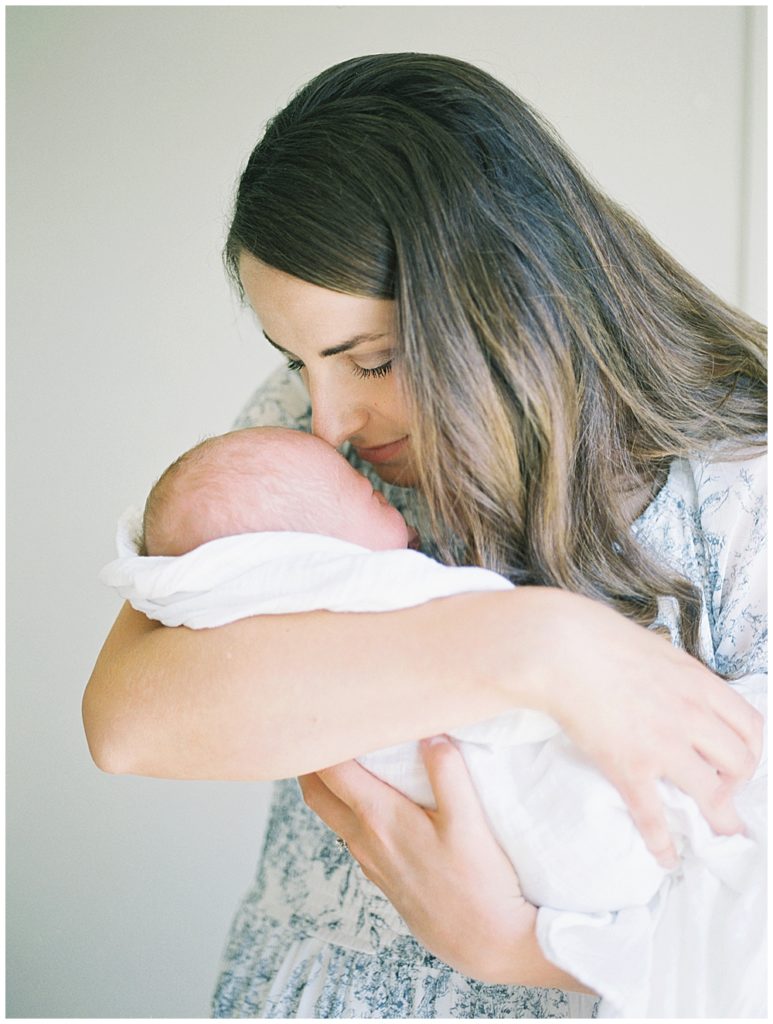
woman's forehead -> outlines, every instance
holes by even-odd
[[[340,347],[357,335],[385,333],[391,331],[394,319],[394,302],[390,300],[337,292],[300,279],[262,263],[249,254],[241,254],[239,268],[243,288],[270,341],[280,348],[291,351],[294,344],[313,343],[321,349]]]

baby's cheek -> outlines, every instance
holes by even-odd
[[[396,546],[403,548],[407,548],[413,538],[415,531],[410,528],[400,513],[395,513],[395,534],[397,539]]]

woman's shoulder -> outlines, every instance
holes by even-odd
[[[733,566],[759,566],[765,557],[767,538],[767,453],[765,445],[744,451],[723,447],[699,456],[674,459],[664,485],[633,526],[633,533],[639,542],[667,564],[702,588],[710,581],[712,589],[720,588]]]
[[[284,366],[280,366],[267,377],[251,395],[234,422],[233,429],[241,429],[253,426],[281,426],[310,432],[311,428],[311,406],[308,394],[298,374]]]
[[[713,640],[716,670],[727,678],[736,679],[751,673],[767,672],[767,448],[761,448],[754,452],[720,453],[715,457],[696,460],[693,470],[696,483],[697,502],[696,511],[706,568],[706,605]]]
[[[767,435],[745,446],[731,446],[727,443],[717,446],[707,454],[688,460],[700,488],[716,482],[730,484],[741,479],[766,490],[767,470]]]
[[[764,516],[767,505],[767,439],[761,439],[761,444],[743,449],[719,446],[709,453],[683,460],[675,460],[669,478],[669,485],[687,501],[693,505],[696,519],[704,529],[722,527],[731,531],[738,525],[739,519],[746,519],[756,523]]]
[[[648,518],[671,510],[692,511],[698,520],[738,507],[750,508],[765,505],[767,496],[767,442],[763,437],[758,444],[740,448],[724,444],[702,454],[673,460],[664,486],[642,516]]]
[[[673,461],[666,484],[640,522],[637,535],[663,562],[697,586],[703,597],[702,641],[707,664],[725,677],[736,679],[753,672],[765,671],[767,659],[766,565],[767,541],[767,452],[764,446],[746,451],[729,450],[726,446],[704,455]]]

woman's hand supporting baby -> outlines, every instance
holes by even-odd
[[[551,667],[542,709],[555,717],[575,744],[619,790],[648,848],[665,868],[676,864],[676,852],[670,836],[656,782],[667,779],[692,797],[711,826],[718,834],[733,834],[744,830],[733,803],[734,790],[751,777],[762,753],[763,717],[729,685],[695,659],[672,646],[666,639],[637,625],[596,602],[565,595],[575,605],[573,614],[559,617],[556,643],[545,651]]]
[[[439,958],[466,975],[488,983],[525,984],[590,992],[575,979],[543,958],[535,938],[536,909],[524,899],[514,869],[490,831],[462,757],[448,738],[434,737],[420,744],[438,809],[424,810],[353,761],[299,778],[305,801],[331,829],[344,838],[367,877],[383,891],[418,940]]]

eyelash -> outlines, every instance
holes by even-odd
[[[379,366],[372,368],[366,368],[355,365],[353,367],[353,373],[360,378],[382,378],[388,375],[392,370],[392,366],[393,360],[390,360]],[[300,371],[304,366],[303,362],[299,360],[288,360],[288,368],[293,371]]]
[[[388,375],[392,369],[392,359],[379,366],[372,368],[366,368],[360,367],[355,364],[353,371],[355,375],[360,378],[382,378]]]

